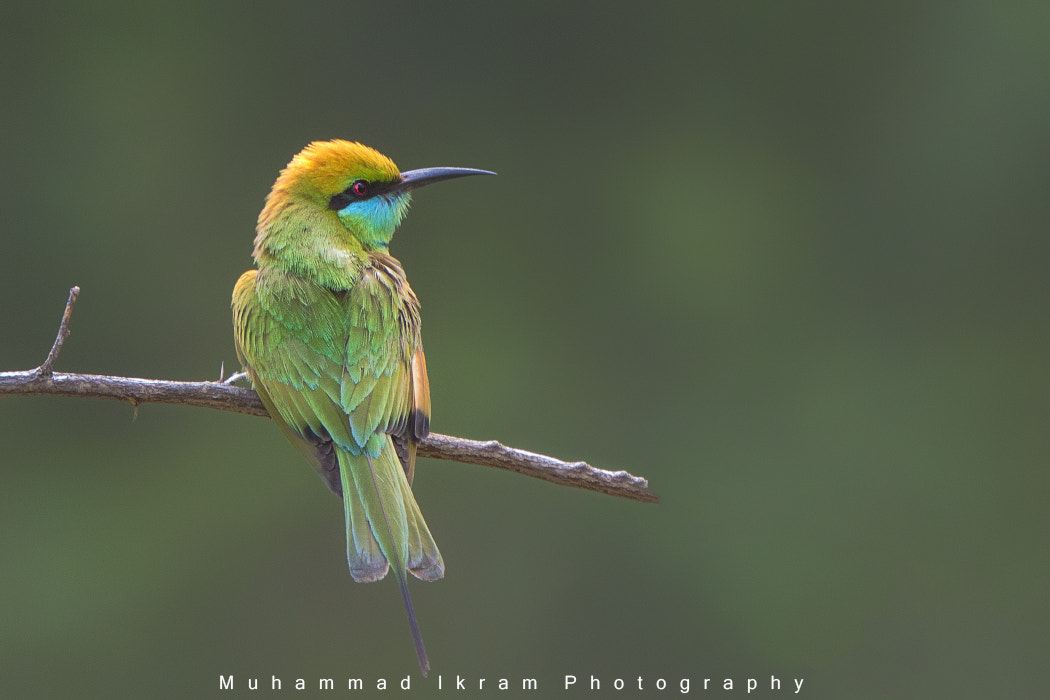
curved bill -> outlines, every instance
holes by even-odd
[[[493,172],[479,169],[448,167],[435,167],[412,170],[401,173],[401,179],[399,184],[395,185],[396,189],[406,191],[445,180],[475,175],[497,175]]]

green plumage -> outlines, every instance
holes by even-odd
[[[369,582],[383,577],[391,560],[398,575],[413,553],[417,564],[406,568],[424,579],[439,578],[443,571],[441,558],[408,486],[407,474],[395,455],[392,436],[404,437],[411,411],[410,360],[418,344],[418,304],[409,290],[399,292],[399,266],[388,265],[381,274],[371,268],[348,290],[332,290],[290,274],[265,268],[239,285],[234,305],[238,352],[270,413],[281,424],[288,427],[322,477],[345,495],[347,488],[368,504],[373,488],[361,489],[361,476],[375,472],[386,507],[386,518],[378,508],[369,512],[369,519],[349,520],[348,542],[378,539],[379,551],[360,545],[347,550],[354,579]],[[424,551],[410,553],[403,532],[417,531],[416,545]],[[384,525],[371,537],[369,521],[388,525],[397,536],[390,538]],[[409,329],[409,338],[402,337],[401,329]],[[353,473],[352,483],[343,472]],[[337,454],[337,465],[329,458]]]
[[[273,420],[336,494],[342,495],[347,529],[347,555],[351,574],[357,582],[379,581],[391,568],[402,591],[423,674],[429,666],[408,593],[406,571],[426,581],[443,577],[444,563],[412,493],[416,443],[429,432],[429,390],[420,335],[419,304],[398,262],[386,252],[389,241],[408,204],[409,190],[422,184],[484,171],[441,169],[400,173],[388,158],[360,144],[336,141],[313,143],[294,158],[278,179],[259,218],[254,256],[260,269],[244,273],[235,287],[232,301],[236,352]]]

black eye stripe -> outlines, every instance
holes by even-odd
[[[352,184],[343,191],[332,196],[327,207],[332,210],[338,211],[343,209],[352,203],[358,201],[363,201],[385,193],[398,183],[396,182],[371,182],[363,180],[355,180]],[[359,189],[362,184],[366,190],[363,196],[355,193],[355,187]]]
[[[331,197],[328,208],[332,210],[338,211],[343,209],[358,199],[350,195],[345,192],[341,192]]]

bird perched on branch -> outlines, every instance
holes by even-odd
[[[392,236],[408,209],[411,189],[443,180],[491,172],[464,168],[432,168],[401,172],[389,158],[362,144],[338,140],[311,143],[282,170],[259,217],[253,255],[259,270],[246,271],[235,284],[232,302],[236,352],[270,416],[343,502],[347,535],[347,554],[351,576],[358,582],[377,581],[392,569],[403,596],[422,674],[430,667],[408,592],[406,571],[425,581],[443,577],[444,563],[411,491],[417,442],[429,433],[430,401],[426,366],[420,336],[419,303],[399,262],[387,252]]]

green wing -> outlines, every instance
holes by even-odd
[[[399,274],[379,261],[366,269],[352,290],[332,291],[291,275],[272,270],[245,273],[235,286],[233,304],[237,352],[263,402],[284,433],[307,458],[333,491],[343,496],[347,511],[348,553],[352,572],[356,580],[375,580],[385,575],[388,560],[398,561],[420,578],[433,579],[443,576],[442,560],[411,492],[408,480],[413,468],[415,441],[427,433],[429,418],[429,394],[419,337],[418,304]],[[404,447],[395,452],[392,436]]]
[[[383,266],[369,267],[353,290],[335,292],[280,272],[244,273],[234,291],[235,338],[238,355],[266,403],[311,450],[330,441],[354,454],[378,455],[389,434],[411,445],[429,433],[430,404],[425,362],[419,337],[418,304],[410,291],[405,296],[399,275],[383,273]],[[322,475],[338,494],[339,488],[331,483],[335,462],[325,454],[310,457],[315,466],[323,465]],[[414,464],[414,449],[403,465],[411,480]]]

